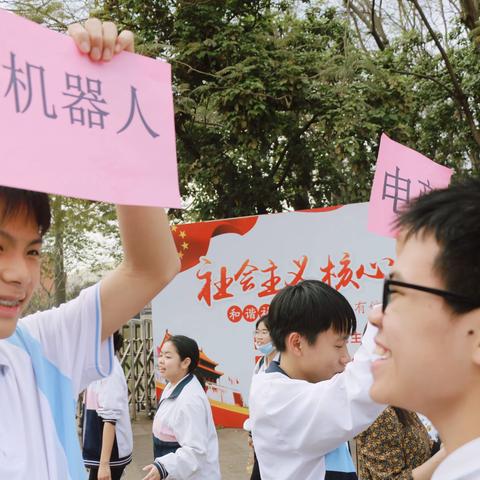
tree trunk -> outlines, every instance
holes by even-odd
[[[60,197],[54,197],[52,204],[52,210],[54,233],[54,253],[53,257],[54,269],[54,278],[55,306],[58,306],[66,302],[66,276],[64,262],[64,237],[63,233],[64,223],[64,214],[62,210],[62,201]]]

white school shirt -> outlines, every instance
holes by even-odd
[[[113,350],[111,339],[100,345],[101,325],[99,284],[85,290],[75,299],[57,308],[27,316],[19,321],[15,333],[9,338],[0,340],[0,480],[86,480],[86,473],[79,446],[75,417],[76,403],[79,394],[87,385],[101,376],[110,374]]]
[[[266,356],[262,356],[256,363],[254,369],[252,378],[252,380],[254,375],[266,373],[264,371],[268,368],[266,360]],[[244,421],[243,428],[243,429],[250,433],[251,431],[251,425],[250,418],[248,418]],[[272,361],[280,361],[280,354],[281,353],[277,352],[276,353],[272,359]]]
[[[260,468],[262,480],[288,480],[292,479],[311,480],[322,480],[325,476],[325,455],[367,428],[386,407],[373,402],[369,395],[372,378],[370,368],[373,349],[373,339],[377,329],[370,325],[364,337],[362,346],[357,352],[353,362],[349,363],[344,372],[335,376],[331,380],[314,383],[290,378],[285,374],[278,371],[254,376],[250,396],[250,413],[253,441]]]
[[[115,436],[114,447],[110,460],[110,466],[116,466],[125,465],[131,462],[133,446],[133,437],[129,412],[128,391],[125,375],[118,358],[114,355],[112,373],[108,376],[89,385],[85,393],[85,399],[83,453],[84,462],[87,467],[99,467],[103,439],[102,430],[99,424],[108,421],[115,423]]]
[[[191,379],[176,398],[168,399],[175,388],[168,384],[162,394],[159,407],[155,416],[153,424],[153,434],[161,440],[180,443],[180,448],[174,453],[169,453],[156,459],[164,466],[168,473],[167,480],[221,480],[218,453],[218,439],[213,420],[211,408],[204,390],[197,378],[193,374]]]
[[[462,446],[450,454],[445,459],[437,468],[432,476],[432,480],[480,480],[480,437]]]

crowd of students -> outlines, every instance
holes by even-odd
[[[474,480],[480,478],[480,287],[480,180],[471,179],[426,194],[413,201],[397,218],[397,256],[394,268],[384,285],[382,306],[371,311],[363,343],[352,362],[347,350],[348,336],[356,330],[356,317],[347,300],[336,290],[314,279],[284,288],[272,300],[268,316],[256,330],[268,330],[275,353],[270,350],[252,381],[250,400],[250,430],[262,480],[298,479],[306,480],[355,478],[356,474],[346,442],[367,429],[384,412],[386,405],[426,415],[437,429],[443,446],[430,462],[428,448],[412,462],[398,466],[396,476],[382,477],[370,469],[371,478],[405,478],[441,480]],[[117,370],[111,336],[168,283],[180,268],[166,213],[158,208],[117,206],[124,257],[121,264],[96,285],[83,291],[79,297],[60,307],[19,319],[39,282],[41,241],[50,224],[49,198],[45,194],[0,187],[0,478],[15,480],[85,479],[85,468],[76,437],[75,400],[84,388]],[[211,480],[220,479],[217,438],[205,392],[193,373],[198,362],[198,345],[191,339],[177,335],[164,344],[159,364],[169,383],[164,392],[154,422],[154,461],[145,468],[145,479]],[[102,427],[102,440],[109,449],[97,448],[96,457],[89,460],[98,478],[115,478],[112,466],[124,467],[130,456],[128,427],[119,427],[121,407],[104,407],[92,423]],[[93,19],[69,29],[78,47],[95,61],[108,59],[124,50],[133,51],[133,35],[127,31],[118,35],[114,24]],[[404,427],[419,427],[413,412],[406,415],[403,423],[397,412],[399,435]],[[89,387],[102,404],[102,383]],[[117,441],[122,430],[123,442]]]

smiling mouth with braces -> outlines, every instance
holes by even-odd
[[[19,306],[21,302],[20,300],[13,301],[9,300],[1,300],[0,298],[0,306],[13,307]]]

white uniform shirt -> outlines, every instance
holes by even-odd
[[[168,473],[167,480],[221,480],[218,455],[218,439],[212,416],[211,408],[204,390],[196,377],[193,376],[176,398],[168,399],[174,390],[169,383],[162,394],[161,402],[154,419],[153,426],[153,434],[162,441],[176,441],[180,446],[175,453],[169,453],[156,459],[164,466]]]
[[[349,363],[343,373],[337,375],[330,380],[317,383],[310,383],[304,380],[292,379],[280,372],[267,373],[254,376],[250,396],[250,418],[252,425],[253,441],[260,468],[262,480],[280,480],[284,479],[321,480],[325,475],[325,454],[330,452],[368,427],[386,407],[373,403],[368,393],[372,382],[371,367],[371,353],[373,349],[373,337],[377,330],[371,326],[367,330],[362,346],[358,351],[353,362]]]
[[[130,419],[128,399],[128,389],[123,369],[116,355],[113,360],[113,367],[111,375],[93,383],[87,388],[85,395],[85,405],[86,409],[84,421],[84,456],[85,464],[90,467],[98,467],[99,463],[103,437],[98,438],[97,425],[91,425],[90,422],[95,423],[102,421],[112,421],[115,425],[115,436],[118,455],[110,460],[111,466],[128,464],[131,460],[131,456],[133,448],[133,437]],[[95,447],[95,453],[85,450],[86,443],[90,447]]]
[[[252,379],[255,375],[259,374],[263,374],[270,364],[269,361],[267,365],[266,356],[262,356],[256,363],[254,369]],[[250,433],[251,431],[251,425],[250,418],[246,418],[242,428]],[[280,361],[280,353],[277,351],[271,361]]]
[[[480,480],[480,437],[462,446],[450,454],[446,458],[437,468],[432,476],[432,480]]]
[[[75,418],[75,408],[79,393],[90,383],[102,375],[110,373],[113,350],[111,340],[100,345],[101,322],[99,284],[85,290],[74,300],[52,310],[37,313],[20,320],[15,333],[7,339],[0,339],[0,480],[85,480],[86,474],[79,446]]]

